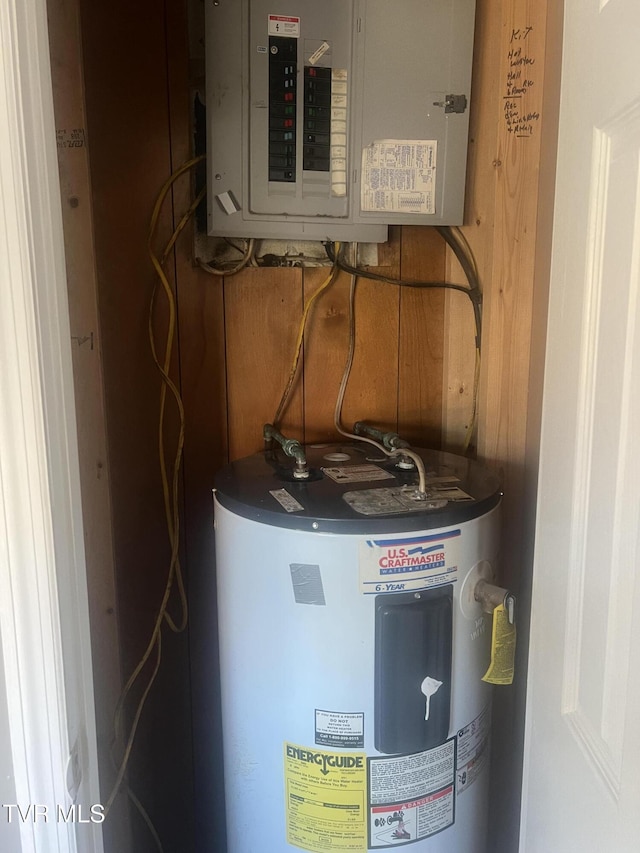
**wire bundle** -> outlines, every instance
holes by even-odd
[[[158,430],[158,452],[166,523],[171,552],[166,582],[161,602],[145,652],[126,683],[118,700],[114,715],[114,737],[111,749],[113,755],[116,742],[123,736],[123,716],[126,699],[155,651],[155,663],[136,708],[121,760],[117,766],[116,779],[105,806],[106,817],[124,781],[143,709],[160,667],[162,644],[162,626],[164,622],[174,634],[184,632],[188,622],[188,606],[179,555],[180,531],[179,496],[179,476],[184,444],[185,428],[184,408],[179,390],[169,374],[176,332],[176,307],[174,294],[163,267],[179,237],[205,194],[205,189],[198,194],[180,220],[159,258],[154,247],[158,222],[163,203],[176,180],[205,158],[197,157],[185,163],[163,185],[156,201],[151,218],[147,246],[149,255],[157,277],[150,300],[148,323],[149,342],[153,360],[161,376],[160,404]],[[169,476],[165,455],[165,416],[168,391],[175,402],[179,420],[179,430]],[[168,307],[167,330],[162,357],[158,353],[153,322],[159,287],[164,293]],[[160,852],[163,848],[154,826],[139,800],[125,782],[127,793],[147,825]],[[176,623],[168,609],[174,582],[178,589],[181,605],[181,617]]]

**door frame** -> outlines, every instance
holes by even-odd
[[[85,818],[91,805],[99,804],[95,718],[86,577],[61,208],[45,0],[4,0],[0,7],[0,387],[0,621],[6,693],[16,803],[24,809],[37,805],[47,809],[47,820],[32,813],[24,820],[17,818],[22,851],[103,853],[101,824],[58,821],[57,808],[81,802]],[[3,807],[0,820],[8,820],[8,810]]]

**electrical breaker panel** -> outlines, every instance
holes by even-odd
[[[216,236],[376,242],[386,241],[388,224],[461,224],[463,213],[475,7],[475,0],[223,0],[207,3],[208,233]]]

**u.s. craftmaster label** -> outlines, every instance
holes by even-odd
[[[459,556],[460,528],[438,533],[411,537],[370,540],[361,543],[359,553],[360,575],[360,590],[365,594],[396,593],[425,589],[452,583],[456,580]]]

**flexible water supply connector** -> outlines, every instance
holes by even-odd
[[[405,448],[410,450],[410,444],[394,432],[384,432],[368,425],[365,422],[359,421],[354,424],[354,433],[359,436],[368,436],[379,442],[386,448],[391,451],[397,451]],[[415,470],[416,465],[410,455],[403,453],[398,455],[397,467],[404,470]]]
[[[309,478],[309,470],[304,449],[300,442],[296,439],[287,438],[281,433],[271,424],[265,424],[263,428],[263,437],[266,444],[269,445],[273,439],[281,446],[285,454],[295,460],[295,467],[293,473],[294,478],[302,480]]]

